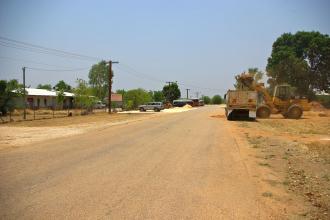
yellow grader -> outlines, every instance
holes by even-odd
[[[258,105],[256,115],[260,118],[266,118],[270,117],[271,112],[273,114],[280,113],[286,118],[294,119],[298,119],[302,117],[304,111],[310,111],[311,107],[306,98],[301,97],[293,92],[295,90],[291,86],[287,84],[279,85],[275,86],[273,96],[271,96],[265,87],[263,83],[255,83],[253,75],[247,74],[241,74],[235,78],[242,83],[241,84],[248,88],[250,90],[256,91],[263,96],[262,101]]]

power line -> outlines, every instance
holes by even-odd
[[[165,83],[165,80],[162,80],[149,75],[138,71],[126,64],[121,63],[122,68],[126,68],[127,71],[127,69],[130,70],[132,72],[136,73],[136,74],[141,76],[138,77],[144,76],[144,78],[150,80],[160,82]]]
[[[158,79],[152,78],[154,77],[149,77],[144,75],[144,77],[141,77],[141,74],[136,74],[131,72],[133,71],[128,71],[127,69],[123,68],[123,66],[120,67],[120,64],[116,67],[125,73],[136,77],[140,79],[143,78],[141,79],[146,79],[150,81],[158,82],[159,83],[164,83],[166,82]]]
[[[15,58],[3,56],[0,56],[0,59],[5,59],[16,62],[26,62],[36,64],[47,66],[61,68],[68,68],[70,67],[65,67],[56,65],[50,64],[39,62],[37,62],[30,60]]]
[[[0,36],[0,46],[2,46],[31,52],[52,55],[64,58],[70,58],[82,60],[91,60],[95,61],[104,60],[104,59],[97,57],[89,56],[76,53],[69,52],[57,49],[51,48],[29,43],[16,40]],[[122,68],[130,69],[130,74],[135,76],[140,75],[139,77],[143,76],[146,79],[150,80],[164,83],[166,80],[161,80],[147,74],[137,71],[133,68],[125,64],[121,64]],[[197,89],[214,90],[218,91],[222,89],[209,88],[207,87],[202,87],[190,84],[182,83],[177,83],[183,86],[197,88]],[[37,68],[29,68],[31,69],[43,71],[74,71],[85,70],[86,68],[73,69],[67,70],[53,70]],[[45,65],[49,65],[40,63],[38,64]],[[137,73],[133,75],[131,72]]]
[[[62,54],[56,54],[48,51],[40,50],[32,48],[16,45],[14,45],[2,42],[1,40],[0,42],[0,46],[9,47],[7,48],[12,48],[29,52],[33,52],[34,53],[50,55],[59,57],[64,58],[70,58],[77,59],[85,61],[91,61],[90,59],[86,60],[87,59],[82,59],[78,57],[64,55]]]
[[[136,81],[143,82],[147,81],[152,84],[155,85],[160,86],[158,85],[162,85],[165,83],[162,81],[158,81],[145,78],[127,71],[128,70],[125,70],[118,65],[117,67],[116,65],[116,69],[118,69],[120,74],[122,75],[126,75],[134,77],[135,80],[136,78]],[[116,77],[116,74],[115,75]]]
[[[220,89],[206,87],[202,87],[190,84],[182,83],[177,83],[180,85],[188,87],[192,87],[196,89],[212,90],[219,91],[222,89],[218,88]]]
[[[26,69],[34,70],[39,71],[43,71],[58,72],[69,72],[78,71],[87,70],[91,67],[82,68],[70,69],[48,69],[38,68],[30,67],[26,67]]]
[[[130,69],[136,73],[141,74],[139,75],[143,75],[148,79],[159,82],[166,83],[168,83],[164,80],[157,79],[155,78],[150,76],[150,75],[142,73],[137,71],[132,67],[129,66],[129,65],[121,63],[121,66],[125,66],[126,68]],[[191,87],[197,89],[212,90],[216,91],[220,91],[221,89],[212,88],[206,87],[197,86],[192,84],[183,83],[179,82],[175,82],[179,85],[187,87]]]
[[[46,47],[38,45],[20,41],[15,40],[0,36],[0,38],[2,41],[3,42],[14,45],[19,46],[23,46],[37,49],[47,51],[54,53],[65,55],[72,56],[89,59],[96,60],[102,60],[102,59],[98,57],[94,57],[80,54],[76,53],[69,52],[57,49],[51,48]]]
[[[19,49],[31,52],[40,53],[57,56],[62,57],[78,59],[85,60],[94,60],[92,61],[99,60],[105,60],[102,58],[79,54],[52,48],[50,48],[38,45],[20,41],[0,36],[0,45],[3,46],[11,48]]]

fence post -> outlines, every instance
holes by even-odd
[[[34,121],[35,119],[35,111],[36,107],[34,105],[33,109],[34,115]]]
[[[54,106],[52,107],[53,113],[53,119],[54,117],[54,108],[55,110]]]

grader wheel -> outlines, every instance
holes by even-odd
[[[297,119],[301,118],[301,117],[303,113],[303,111],[299,106],[295,105],[293,106],[291,106],[288,110],[287,114],[286,115],[287,118],[292,119]]]
[[[266,106],[262,106],[258,108],[256,114],[258,118],[269,118],[271,113],[270,109],[268,109],[270,108]]]

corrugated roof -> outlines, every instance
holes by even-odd
[[[34,96],[50,96],[54,97],[57,96],[56,91],[51,91],[43,89],[27,88],[26,87],[27,95]],[[111,95],[112,101],[122,101],[122,94],[112,93]],[[72,94],[74,93],[64,92],[64,96],[69,97],[73,97],[76,95]],[[16,92],[16,90],[13,90],[13,92]],[[93,97],[95,96],[91,96],[89,97]]]
[[[27,91],[27,95],[34,96],[57,96],[56,91],[51,91],[43,89],[28,88],[24,89]],[[69,97],[73,97],[74,95],[73,93],[65,92],[64,91],[64,96]],[[16,90],[12,91],[15,92],[16,92]]]
[[[68,97],[74,97],[76,95],[72,94],[74,93],[64,92],[64,95]]]

